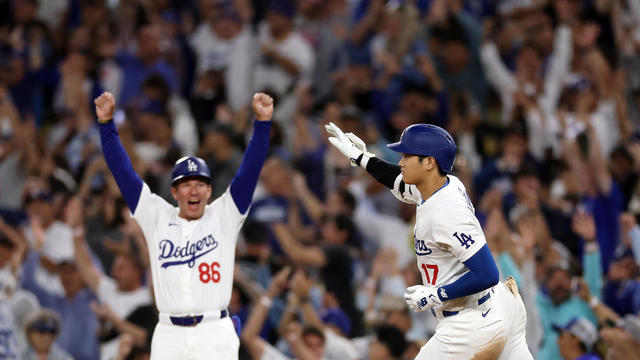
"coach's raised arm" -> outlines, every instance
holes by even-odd
[[[94,100],[96,112],[100,126],[100,132],[102,148],[103,153],[108,166],[112,173],[124,198],[132,213],[135,211],[143,184],[141,179],[135,171],[128,156],[119,139],[115,125],[112,120],[114,115],[116,102],[114,96],[109,92],[105,92]]]

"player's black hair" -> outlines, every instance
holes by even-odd
[[[447,175],[441,168],[439,164],[437,164],[438,173],[439,175],[443,177]],[[420,162],[424,159],[430,156],[417,155],[419,159]],[[437,163],[437,159],[436,162]],[[435,161],[435,158],[434,159]]]
[[[395,358],[400,358],[403,354],[407,347],[407,342],[403,332],[394,326],[388,325],[380,325],[375,329],[376,336],[378,341],[386,346],[391,354]]]
[[[326,341],[326,338],[324,334],[320,329],[316,327],[311,325],[308,325],[303,328],[302,332],[302,336],[304,337],[309,335],[313,335],[318,337],[322,339],[323,343],[327,342]]]

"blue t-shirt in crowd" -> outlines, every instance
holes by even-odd
[[[143,83],[148,76],[156,74],[161,76],[166,82],[171,92],[176,92],[178,85],[178,78],[175,69],[167,63],[161,60],[156,60],[152,65],[146,65],[137,57],[125,52],[121,52],[116,56],[116,60],[123,70],[123,78],[127,80],[122,82],[122,87],[119,102],[122,105],[127,105],[135,96],[139,95]]]
[[[582,203],[586,211],[593,215],[596,227],[596,236],[600,249],[603,273],[607,273],[615,250],[619,241],[619,224],[618,219],[623,209],[624,200],[621,190],[613,180],[609,195],[599,194],[595,197],[584,197]]]

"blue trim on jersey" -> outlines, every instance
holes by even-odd
[[[468,272],[451,284],[442,287],[446,291],[447,298],[443,299],[440,295],[443,293],[438,290],[438,295],[442,301],[454,299],[476,293],[489,288],[499,282],[499,273],[492,255],[487,244],[486,244],[464,263],[470,271]]]
[[[448,185],[450,181],[449,177],[447,175],[447,179],[444,185],[443,185],[432,194],[431,196],[435,195],[436,193]],[[421,204],[425,202],[426,200],[423,199],[421,203]]]
[[[121,143],[113,120],[99,125],[103,155],[107,164],[116,181],[124,199],[129,207],[130,211],[134,213],[138,203],[143,186],[143,182],[135,171],[126,152]]]
[[[271,121],[260,121],[254,120],[254,127],[253,134],[243,157],[242,162],[236,174],[231,182],[230,189],[231,195],[240,213],[243,214],[248,210],[258,179],[261,170],[267,155],[269,146]]]

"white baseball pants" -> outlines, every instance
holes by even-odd
[[[174,360],[179,359],[183,360],[238,359],[239,340],[230,317],[203,322],[194,327],[180,326],[158,323],[153,336],[151,348],[151,360]]]
[[[501,281],[493,289],[490,301],[477,308],[467,308],[460,311],[457,315],[446,317],[441,317],[434,335],[421,349],[415,360],[439,359],[448,360],[468,359],[479,360],[509,360],[513,359],[522,360],[534,360],[528,349],[525,337],[526,313],[523,303],[519,294],[514,295]]]

